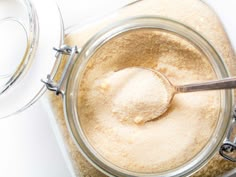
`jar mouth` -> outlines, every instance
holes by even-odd
[[[228,90],[221,91],[221,109],[218,122],[212,135],[206,146],[195,156],[188,162],[174,169],[159,173],[139,173],[128,171],[116,166],[101,156],[90,144],[87,139],[81,126],[79,114],[77,96],[78,98],[78,92],[83,73],[90,58],[98,48],[111,39],[120,34],[129,31],[139,29],[158,29],[182,37],[193,44],[206,55],[208,59],[215,71],[218,79],[230,76],[222,58],[208,41],[201,35],[189,27],[183,24],[170,19],[154,16],[147,16],[145,17],[139,17],[127,19],[117,23],[113,26],[105,29],[100,32],[92,38],[84,45],[80,54],[70,74],[66,89],[66,93],[64,103],[65,112],[70,132],[76,143],[84,156],[96,167],[100,170],[109,175],[120,176],[128,175],[131,176],[182,176],[189,175],[201,167],[215,154],[224,138],[230,122],[231,111],[233,103],[233,92]]]
[[[33,8],[29,1],[26,0],[22,1],[2,1],[4,9],[10,9],[8,13],[0,14],[0,27],[1,33],[7,41],[3,40],[0,44],[3,52],[1,56],[0,62],[2,66],[0,76],[0,96],[6,91],[10,88],[15,85],[15,84],[25,73],[29,67],[31,62],[33,58],[33,54],[37,48],[38,38],[38,22],[37,17]]]

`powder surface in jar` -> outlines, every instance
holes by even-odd
[[[151,70],[144,69],[144,68],[131,67],[118,71],[109,73],[104,79],[100,80],[99,87],[100,91],[104,94],[105,99],[112,101],[112,111],[113,115],[117,117],[120,121],[125,122],[134,123],[140,124],[156,118],[162,114],[167,108],[169,101],[171,97],[171,91],[168,83]]]
[[[113,77],[118,76],[113,73],[126,68],[135,67],[141,67],[154,69],[164,74],[174,85],[178,85],[216,79],[216,75],[211,65],[208,60],[194,45],[180,37],[155,29],[138,29],[121,34],[108,41],[95,52],[89,61],[83,75],[78,96],[78,107],[81,126],[88,141],[95,150],[103,157],[115,165],[130,171],[141,172],[160,172],[178,167],[190,160],[205,147],[214,130],[219,117],[220,105],[220,92],[216,91],[178,94],[173,98],[172,103],[166,113],[156,120],[147,122],[141,125],[133,123],[128,125],[126,121],[120,121],[123,117],[122,113],[123,107],[119,108],[115,106],[117,104],[126,106],[126,99],[134,101],[132,96],[126,94],[120,90]],[[138,116],[142,113],[142,109],[132,112],[133,117]],[[132,89],[133,85],[127,88]],[[111,91],[116,88],[118,91]],[[117,93],[111,97],[112,93]]]

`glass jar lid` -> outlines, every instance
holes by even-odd
[[[51,73],[52,77],[54,75],[60,60],[56,60],[55,53],[52,49],[54,47],[59,47],[63,43],[64,33],[63,25],[60,13],[54,1],[41,2],[34,0],[31,1],[27,0],[2,0],[0,3],[0,46],[1,50],[0,55],[0,105],[1,109],[0,114],[0,118],[3,118],[23,110],[34,103],[42,94],[45,90],[44,85],[40,80],[45,77],[45,73]]]

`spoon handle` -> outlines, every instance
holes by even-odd
[[[177,92],[191,92],[207,90],[214,90],[225,89],[229,89],[236,88],[236,78],[224,78],[226,79],[211,81],[209,81],[201,83],[189,84],[185,85],[175,86]]]

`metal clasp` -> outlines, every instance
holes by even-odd
[[[236,107],[235,105],[233,113],[232,122],[228,133],[226,137],[226,138],[221,146],[219,151],[220,155],[224,157],[224,158],[233,162],[236,162],[236,155],[234,154],[233,154],[236,149],[236,128],[235,130],[236,122]]]
[[[63,54],[65,55],[69,55],[68,61],[67,62],[65,66],[60,79],[58,83],[55,83],[52,79],[51,75],[49,74],[47,75],[47,79],[45,80],[41,80],[46,86],[48,90],[53,91],[57,94],[56,95],[62,94],[63,96],[65,89],[65,84],[66,84],[69,73],[69,72],[71,69],[79,51],[77,47],[78,46],[71,47],[66,45],[64,45],[59,48],[60,49],[54,48],[53,49],[57,51],[56,56],[57,57],[58,57]]]

